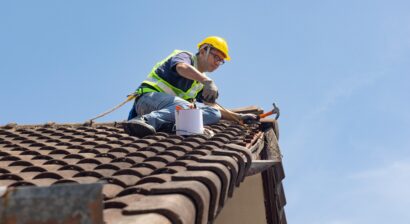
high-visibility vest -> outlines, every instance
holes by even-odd
[[[163,92],[173,96],[177,96],[182,98],[186,100],[195,98],[199,92],[203,89],[203,85],[199,82],[194,80],[190,88],[186,92],[172,85],[155,73],[156,70],[168,60],[172,57],[180,53],[185,52],[191,55],[192,60],[193,56],[188,52],[179,50],[175,50],[167,57],[162,61],[156,64],[151,71],[147,78],[142,82],[151,86],[156,89],[144,87],[138,89],[136,92],[140,94],[150,92]]]

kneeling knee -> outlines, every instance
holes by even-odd
[[[213,124],[219,122],[219,121],[221,118],[221,112],[217,109],[209,107],[205,108],[203,108],[204,118],[204,124]]]

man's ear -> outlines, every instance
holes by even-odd
[[[205,45],[207,46],[204,46],[199,49],[199,53],[205,55],[206,53],[206,52],[210,46],[209,45]]]
[[[200,54],[204,55],[206,51],[206,48],[200,48],[199,50],[199,54]]]

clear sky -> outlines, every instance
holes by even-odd
[[[132,92],[146,76],[154,64],[176,49],[196,51],[196,44],[207,35],[220,35],[228,41],[232,60],[210,75],[216,82],[220,90],[219,103],[229,108],[256,105],[268,111],[274,101],[281,108],[280,127],[280,140],[286,177],[284,183],[287,200],[286,212],[289,223],[319,224],[410,223],[410,104],[410,0],[383,0],[239,1],[161,1],[157,0],[145,1],[0,1],[0,126],[13,121],[19,124],[39,124],[51,121],[62,123],[83,122],[123,101],[128,93]],[[130,104],[99,121],[119,121],[125,119],[130,108]]]

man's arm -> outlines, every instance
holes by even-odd
[[[226,120],[238,122],[240,122],[244,120],[257,120],[258,118],[258,116],[254,114],[248,113],[250,114],[241,114],[233,112],[222,107],[215,103],[206,103],[205,101],[204,105],[205,104],[219,110],[221,113],[221,119]]]
[[[204,98],[205,101],[209,102],[214,103],[215,101],[218,97],[218,89],[213,80],[208,77],[203,73],[200,72],[194,67],[192,65],[181,62],[176,65],[176,70],[178,74],[185,78],[198,81],[204,85],[203,91],[202,94]]]
[[[201,82],[199,83],[203,83],[205,81],[210,80],[212,80],[203,73],[199,72],[196,68],[191,65],[184,63],[178,63],[176,66],[176,70],[178,74],[179,74],[183,77],[191,80],[195,80]]]
[[[232,121],[241,121],[241,119],[239,115],[238,114],[231,111],[223,108],[216,104],[214,104],[211,106],[217,109],[221,112],[221,119]]]

